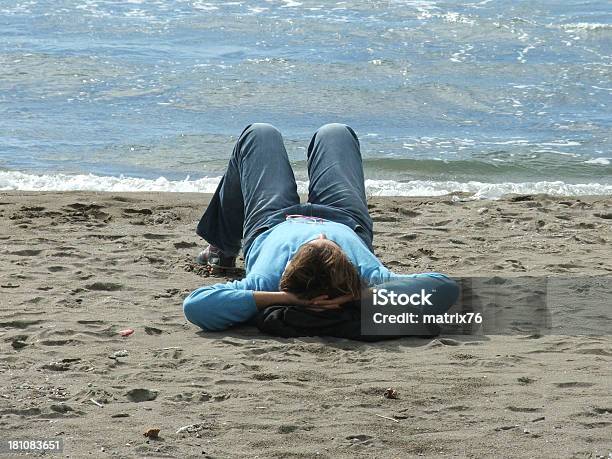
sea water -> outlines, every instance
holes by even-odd
[[[435,195],[464,190],[478,197],[497,197],[504,193],[612,194],[612,3],[605,0],[491,1],[379,0],[363,1],[260,0],[227,2],[192,0],[0,0],[0,189],[49,190],[80,189],[111,190],[214,191],[239,133],[251,122],[269,122],[280,128],[302,192],[306,187],[305,153],[310,137],[319,126],[333,121],[351,125],[360,138],[369,195]]]

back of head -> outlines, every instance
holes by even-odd
[[[304,299],[310,299],[323,295],[327,295],[332,298],[349,294],[358,299],[361,285],[358,271],[341,249],[333,243],[325,244],[307,244],[300,247],[286,268],[281,278],[280,285],[280,290],[290,292]]]

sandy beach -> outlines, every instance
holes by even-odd
[[[0,382],[0,429],[3,439],[62,438],[64,443],[63,457],[276,457],[332,458],[367,457],[608,457],[612,450],[612,340],[609,334],[609,318],[582,311],[575,329],[600,331],[594,334],[496,335],[487,336],[443,335],[434,339],[408,338],[373,344],[326,338],[281,339],[262,335],[255,328],[245,327],[220,333],[204,333],[185,321],[181,306],[183,298],[198,286],[226,281],[225,277],[208,276],[192,261],[203,243],[193,230],[210,196],[178,193],[4,192],[0,195]],[[612,276],[612,197],[555,197],[536,195],[507,197],[496,201],[471,201],[455,195],[436,198],[371,198],[370,210],[375,223],[375,254],[399,274],[435,270],[455,276],[548,276],[552,278],[596,277],[603,280]],[[150,439],[142,434],[152,428],[160,429],[159,438]],[[397,400],[382,396],[388,387],[398,390]],[[125,338],[118,332],[131,328],[135,332]]]

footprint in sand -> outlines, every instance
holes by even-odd
[[[10,252],[9,251],[9,255],[24,256],[36,256],[40,255],[43,251],[42,250],[28,249],[23,249],[25,250],[21,250]]]
[[[131,208],[126,208],[128,209],[123,209],[124,214],[133,215],[135,214],[140,215],[152,215],[152,210],[148,208],[137,209]]]
[[[93,387],[80,391],[71,399],[82,403],[93,404],[92,399],[101,404],[108,404],[110,401],[117,400],[115,395],[103,389]]]
[[[75,339],[65,339],[61,340],[44,340],[40,341],[40,344],[44,346],[56,346],[75,345],[82,344],[82,341]]]
[[[280,376],[275,374],[269,373],[256,373],[251,376],[252,379],[259,381],[268,381],[275,380],[280,378]]]
[[[91,326],[102,325],[106,323],[105,321],[99,320],[78,320],[77,323]]]
[[[429,225],[437,228],[444,227],[454,221],[451,219],[447,219],[449,220],[444,220],[436,222],[433,222]]]
[[[132,402],[138,403],[148,401],[152,401],[157,398],[158,392],[156,391],[143,388],[130,389],[125,395],[128,399]]]
[[[542,408],[530,407],[524,407],[508,406],[505,408],[512,412],[529,413],[538,413],[543,411],[543,409]]]
[[[186,249],[193,248],[197,247],[197,243],[193,242],[189,242],[181,241],[173,244],[176,249]]]
[[[279,434],[287,434],[292,433],[298,430],[299,429],[303,429],[304,427],[303,426],[291,425],[282,425],[284,426],[279,426],[277,430]]]
[[[595,407],[594,409],[593,407],[593,412],[598,415],[605,414],[612,414],[612,407]]]
[[[583,349],[577,350],[575,352],[576,354],[597,355],[601,356],[612,357],[612,351],[607,350],[602,348],[585,348],[587,349]]]
[[[110,199],[114,201],[128,203],[135,203],[140,201],[137,199],[127,197],[119,196],[112,196]]]
[[[43,320],[13,320],[15,321],[0,322],[0,328],[10,328],[25,329],[31,326],[43,323]]]
[[[147,326],[146,327],[145,325],[144,330],[147,335],[161,335],[163,332],[163,330],[158,328]]]
[[[4,342],[10,342],[13,349],[18,350],[28,346],[30,344],[26,342],[29,337],[28,335],[16,335],[11,337],[5,338]]]
[[[401,208],[395,208],[390,210],[393,210],[404,216],[412,218],[419,216],[422,213],[408,209],[406,209],[399,207]]]
[[[48,269],[48,271],[55,273],[56,272],[66,271],[64,270],[69,269],[65,266],[50,266],[46,269]]]
[[[116,291],[121,290],[125,287],[121,284],[109,282],[97,282],[86,285],[86,289],[94,291]]]
[[[45,210],[45,207],[39,206],[22,206],[20,209],[20,210],[25,211],[36,212],[40,212]]]
[[[81,255],[70,250],[59,250],[61,251],[57,251],[50,254],[50,257],[67,258],[72,258],[83,259],[87,257],[83,255]]]
[[[574,381],[570,382],[566,382],[554,383],[555,386],[559,388],[585,388],[595,386],[595,383],[583,382],[577,382]]]
[[[64,403],[60,403],[58,404],[53,404],[49,406],[51,413],[46,415],[46,417],[56,418],[73,417],[78,417],[82,416],[85,412],[74,410],[71,406]]]
[[[100,210],[104,208],[104,205],[75,203],[74,204],[70,204],[63,208],[64,215],[61,220],[69,222],[80,221],[101,220],[105,222],[110,221],[111,217],[110,215]]]
[[[165,240],[170,238],[171,236],[167,234],[144,233],[142,236],[146,239],[151,240]]]
[[[113,241],[125,238],[128,235],[115,235],[95,234],[88,234],[82,237],[83,238],[92,238],[104,240],[108,240]]]
[[[580,423],[582,426],[588,429],[598,428],[602,428],[607,427],[612,425],[612,422],[606,421],[598,421],[596,422],[584,422]]]
[[[390,215],[376,215],[371,217],[374,222],[397,222],[400,220],[399,217],[394,216]]]
[[[240,385],[251,384],[250,382],[242,380],[232,379],[221,379],[214,381],[214,383],[213,384],[222,386],[233,385]]]
[[[91,210],[97,210],[103,208],[104,208],[104,206],[93,204],[74,203],[66,206],[67,207],[73,209],[82,211]]]
[[[174,349],[168,349],[154,350],[152,353],[156,361],[158,361],[161,359],[166,359],[177,360],[181,358],[183,354],[182,349],[178,348]]]
[[[7,284],[2,284],[1,283],[0,288],[11,289],[19,288],[20,286],[20,284],[5,283]]]

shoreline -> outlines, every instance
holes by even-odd
[[[494,182],[415,179],[411,180],[365,179],[366,195],[374,197],[420,197],[443,196],[451,194],[469,195],[478,200],[489,199],[498,199],[511,194],[550,195],[560,197],[601,196],[612,196],[612,183],[568,183],[561,181]],[[119,175],[71,174],[56,173],[48,174],[35,174],[16,171],[0,171],[0,188],[9,191],[61,192],[68,191],[95,192],[185,192],[208,193],[214,192],[222,175],[192,179],[188,174],[184,179],[168,179],[162,176],[155,178],[148,178]],[[308,182],[303,180],[297,180],[298,192],[307,194]]]

